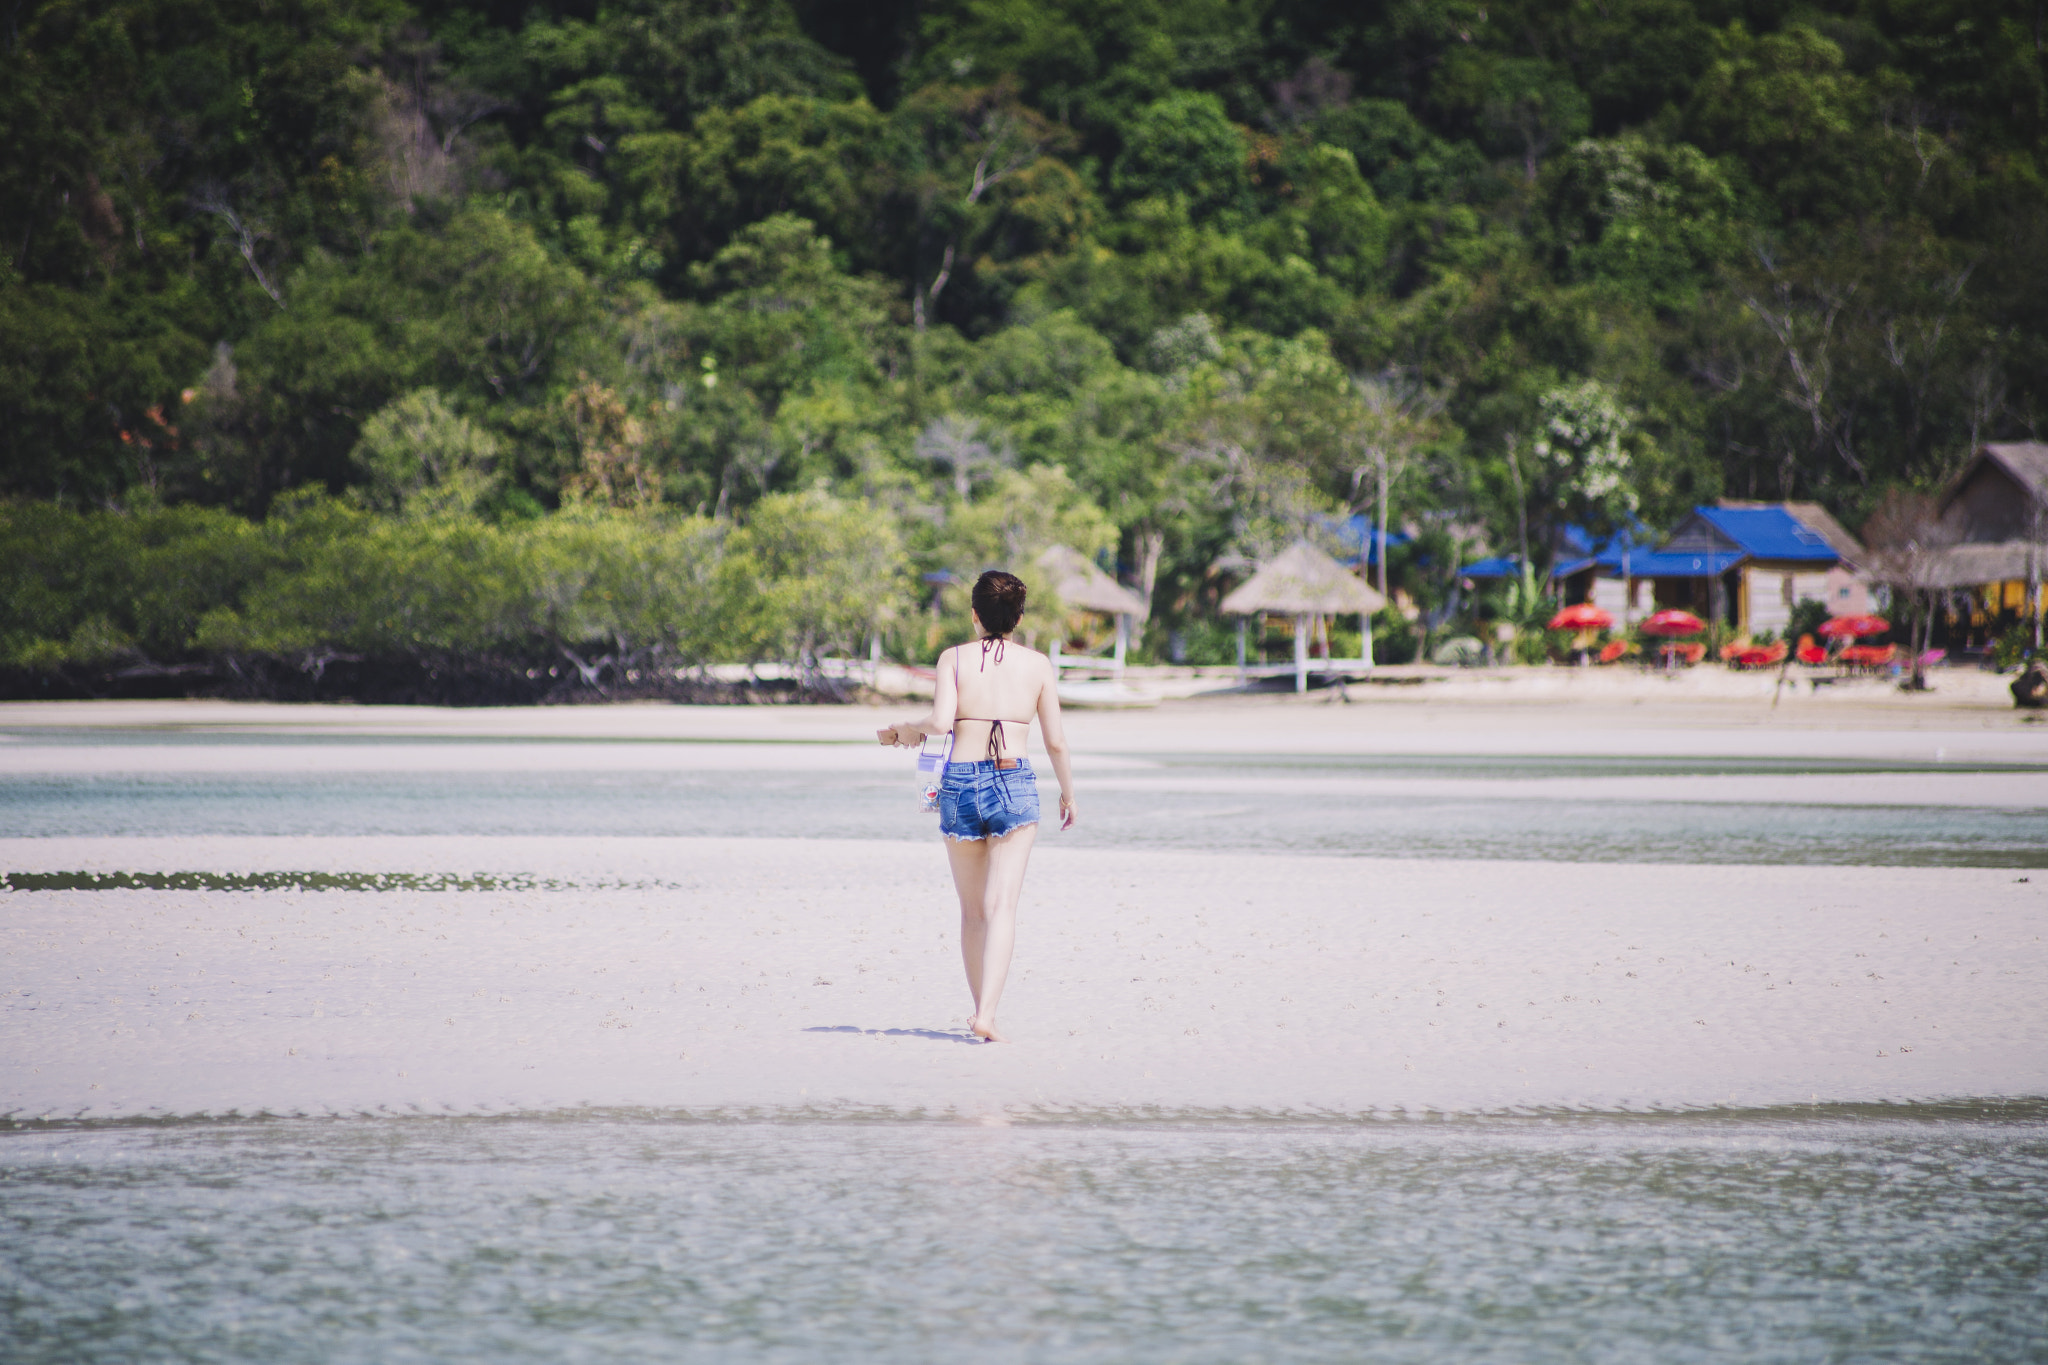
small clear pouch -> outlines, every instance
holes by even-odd
[[[917,757],[917,768],[921,779],[922,797],[921,809],[928,813],[937,813],[939,788],[944,776],[952,744],[952,734],[927,735],[921,745]]]

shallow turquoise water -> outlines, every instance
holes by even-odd
[[[1685,778],[1725,772],[1898,771],[1837,765],[1644,764],[1640,761],[1303,763],[1189,758],[1147,771],[1118,771],[1113,789],[1088,802],[1086,821],[1066,837],[1076,846],[1300,851],[1385,857],[1709,863],[2048,867],[2048,811],[2002,808],[1709,803],[1683,800]],[[877,839],[928,839],[932,821],[917,812],[913,782],[826,769],[816,772],[476,771],[294,775],[244,774],[0,775],[0,832],[15,835],[507,835],[776,836]],[[1537,795],[1338,795],[1318,790],[1323,777],[1518,778],[1573,776],[1658,776],[1671,780],[1670,796],[1658,801],[1563,800]],[[1193,777],[1224,787],[1234,775],[1284,778],[1284,789],[1241,795],[1173,789]]]
[[[377,1120],[18,1132],[0,1138],[6,1237],[0,1247],[0,1315],[11,1361],[1050,1361],[2025,1361],[2048,1352],[2048,1252],[2039,1199],[2048,1177],[2048,1131],[2035,1122],[1731,1117],[1715,1120],[1584,1119],[1262,1126],[1134,1120],[1006,1127],[904,1122],[681,1122],[660,1117],[587,1115],[545,1120]]]

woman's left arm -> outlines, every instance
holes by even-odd
[[[1078,819],[1078,805],[1071,768],[1071,755],[1064,729],[1057,689],[1057,668],[1048,661],[1047,674],[1042,683],[1037,711],[1041,736],[1060,788],[1060,829],[1071,828]]]
[[[952,649],[940,654],[936,668],[935,693],[932,707],[924,716],[877,730],[878,740],[881,744],[899,747],[914,747],[921,744],[928,735],[946,733],[952,730],[957,713],[958,697],[951,661]]]

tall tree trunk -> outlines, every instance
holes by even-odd
[[[1934,604],[1932,590],[1926,593],[1923,600],[1919,633],[1920,641],[1912,660],[1911,685],[1914,691],[1926,690],[1923,660],[1931,645],[1931,633]]]
[[[1517,525],[1521,575],[1525,584],[1533,581],[1532,568],[1529,558],[1526,497],[1514,440],[1510,438],[1507,445],[1508,460],[1516,494]]]
[[[1163,555],[1164,533],[1156,530],[1147,530],[1138,535],[1139,566],[1137,590],[1146,604],[1146,614],[1133,618],[1132,643],[1134,648],[1142,645],[1151,608],[1159,564]]]
[[[1382,449],[1377,455],[1378,489],[1378,542],[1376,546],[1378,561],[1378,589],[1381,596],[1389,601],[1387,557],[1388,557],[1387,536],[1390,518],[1388,508],[1389,486],[1386,454]]]
[[[2043,517],[2038,502],[2032,515],[2027,556],[2027,590],[2026,609],[2032,618],[2032,648],[2036,657],[2040,654],[2043,642],[2043,627],[2041,605],[2042,579],[2040,557]]]
[[[927,329],[928,311],[935,311],[940,295],[949,282],[956,253],[955,245],[949,242],[944,249],[941,265],[928,289],[914,291],[913,306],[914,330],[921,334]]]

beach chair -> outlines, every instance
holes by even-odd
[[[1790,648],[1785,641],[1778,641],[1767,647],[1751,647],[1740,652],[1733,661],[1736,667],[1742,669],[1758,669],[1774,666],[1785,660]]]
[[[1896,645],[1879,646],[1851,646],[1844,649],[1839,657],[1845,668],[1860,672],[1879,672],[1889,668],[1897,658],[1898,650]]]
[[[1811,634],[1801,635],[1797,648],[1796,658],[1799,663],[1810,666],[1821,666],[1827,663],[1827,652],[1825,648],[1816,644]]]
[[[1629,647],[1627,641],[1618,639],[1611,641],[1602,648],[1597,657],[1597,663],[1602,664],[1610,664],[1616,662],[1628,653]]]

